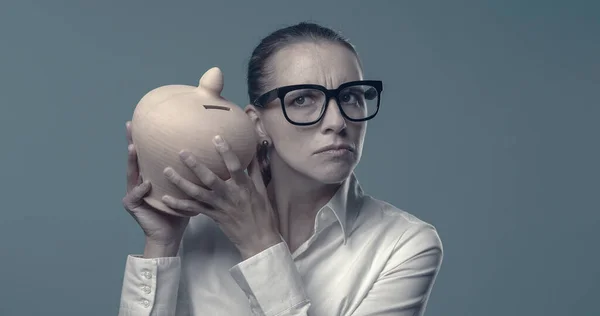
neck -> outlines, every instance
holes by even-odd
[[[272,178],[267,188],[270,200],[273,207],[278,214],[279,218],[279,225],[280,233],[289,244],[290,240],[307,239],[312,233],[316,214],[333,196],[341,185],[341,183],[331,184],[325,184],[307,177],[292,169],[274,152],[272,152],[270,165]]]

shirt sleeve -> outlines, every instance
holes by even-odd
[[[426,305],[443,259],[443,247],[437,232],[433,226],[425,225],[420,225],[407,230],[398,240],[384,270],[369,292],[358,307],[352,312],[350,316],[420,316],[424,315]]]
[[[438,234],[433,226],[421,225],[409,229],[398,239],[384,270],[369,292],[356,309],[347,316],[422,316],[443,259],[443,247]],[[248,297],[253,315],[268,316],[309,316],[310,301],[304,289],[302,280],[286,244],[282,242],[244,261],[229,270],[233,278]]]
[[[253,315],[258,316],[306,316],[310,306],[310,302],[304,288],[302,279],[293,260],[290,252],[285,242],[281,242],[236,265],[229,270],[232,277],[248,297]]]
[[[187,304],[187,299],[180,289],[180,283],[181,265],[179,257],[152,258],[153,259],[145,258],[139,255],[129,255],[127,259],[122,288],[122,292],[119,309],[119,316],[178,316],[189,315],[189,310]]]

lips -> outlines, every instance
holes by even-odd
[[[336,144],[332,145],[329,145],[321,148],[314,153],[320,153],[331,150],[347,150],[351,152],[354,152],[354,147],[350,145],[346,144]]]

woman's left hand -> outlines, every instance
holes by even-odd
[[[225,164],[232,178],[225,181],[217,176],[189,152],[184,150],[180,152],[180,157],[184,163],[208,189],[199,186],[183,178],[171,168],[165,168],[164,173],[170,181],[191,198],[189,199],[175,199],[170,196],[163,196],[163,202],[171,208],[206,215],[213,219],[238,249],[244,260],[282,241],[278,228],[279,222],[278,216],[272,207],[268,198],[257,160],[255,155],[248,169],[248,174],[245,173],[239,159],[222,138],[218,135],[213,141]]]

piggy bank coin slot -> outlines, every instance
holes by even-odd
[[[203,105],[205,109],[212,109],[219,110],[230,111],[230,108],[225,106],[211,105]]]

